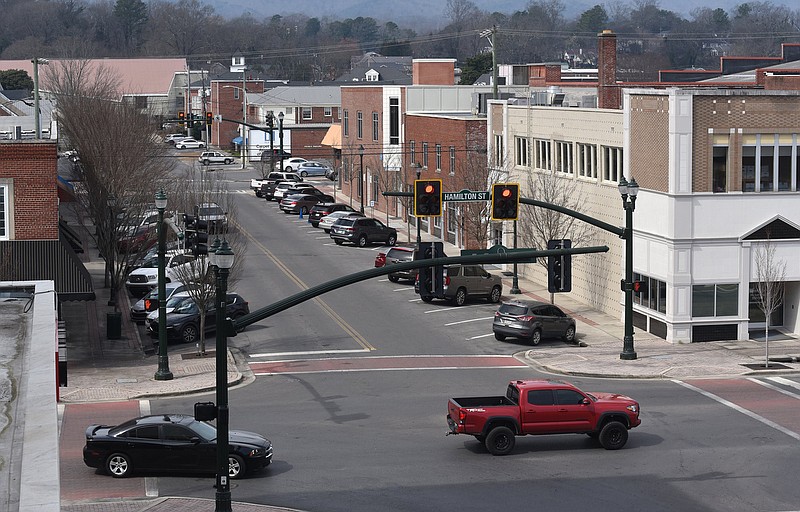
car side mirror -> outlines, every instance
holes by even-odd
[[[190,439],[190,442],[195,445],[200,444],[201,440],[200,438],[195,436]]]
[[[582,405],[588,405],[590,404],[590,400],[587,398],[583,398],[583,400],[581,402]]]

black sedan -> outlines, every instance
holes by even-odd
[[[166,331],[168,340],[177,340],[186,343],[196,343],[200,338],[200,309],[190,296],[181,302],[176,304],[173,310],[166,314]],[[249,313],[249,303],[237,293],[227,293],[226,298],[226,311],[228,317],[235,319]],[[216,329],[216,309],[213,298],[211,296],[205,315],[205,321],[204,325],[206,334]],[[146,324],[148,333],[157,343],[159,330],[158,317],[147,319]]]
[[[197,420],[192,416],[181,414],[164,414],[139,417],[116,426],[93,424],[86,428],[86,442],[83,452],[84,463],[91,468],[97,468],[117,478],[127,477],[134,471],[170,471],[186,473],[216,473],[216,428],[211,424]],[[246,474],[265,467],[271,463],[273,449],[270,441],[260,434],[244,431],[230,430],[229,435],[229,477],[233,479],[242,477]]]

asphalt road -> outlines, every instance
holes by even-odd
[[[690,511],[800,511],[800,493],[795,476],[800,468],[799,377],[774,382],[765,378],[722,381],[618,381],[578,378],[568,379],[586,390],[622,392],[642,403],[642,425],[632,431],[626,448],[607,452],[586,436],[572,435],[520,438],[512,455],[494,458],[471,437],[446,436],[445,414],[447,397],[502,394],[509,379],[542,376],[528,366],[514,365],[510,355],[526,347],[493,339],[489,320],[496,307],[479,302],[460,308],[418,302],[410,285],[378,279],[336,291],[253,325],[230,342],[243,351],[257,375],[251,384],[230,390],[231,427],[262,432],[275,442],[275,459],[267,470],[233,484],[233,499],[321,512],[342,512],[461,510],[507,510]],[[309,286],[371,266],[377,250],[333,245],[322,233],[247,191],[236,195],[239,219],[251,238],[245,252],[247,276],[231,287],[249,299],[252,311]],[[213,478],[157,477],[158,495],[213,497]],[[155,400],[148,404],[153,412],[190,411],[195,401],[213,399],[209,396]],[[109,477],[88,473],[87,484],[109,485]],[[247,189],[247,183],[240,179],[234,188]]]

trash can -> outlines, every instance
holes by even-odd
[[[108,312],[107,315],[107,339],[112,340],[117,340],[121,338],[122,320],[122,312]]]

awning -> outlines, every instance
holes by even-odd
[[[239,145],[242,143],[242,137],[240,136],[238,136],[234,138],[233,137],[232,141],[234,144]]]
[[[331,125],[323,139],[320,144],[332,147],[332,148],[341,150],[342,148],[341,125]]]
[[[4,268],[0,268],[0,281],[53,280],[59,301],[90,301],[95,299],[91,276],[68,242],[63,239],[57,240],[17,241],[0,241],[0,261],[14,263]]]
[[[58,197],[61,202],[73,202],[76,200],[74,186],[69,181],[62,177],[58,175],[57,186]]]

